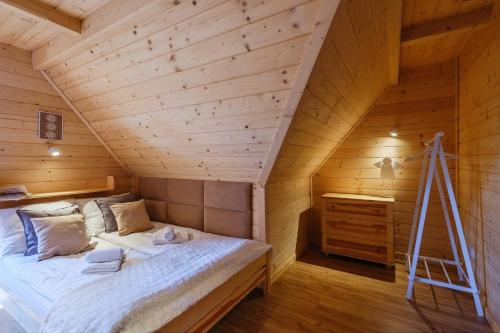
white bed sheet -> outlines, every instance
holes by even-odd
[[[175,246],[179,246],[179,244],[175,244],[155,245],[152,243],[153,239],[153,235],[156,231],[169,225],[173,227],[175,232],[180,231],[184,231],[190,234],[190,239],[194,239],[205,233],[198,230],[154,221],[152,223],[154,228],[145,232],[135,233],[124,236],[119,236],[118,232],[104,233],[97,235],[98,238],[120,245],[151,256],[159,254]]]
[[[39,318],[43,318],[48,312],[53,303],[66,292],[93,281],[101,279],[104,275],[82,275],[81,270],[84,264],[83,253],[74,255],[54,257],[50,259],[42,261],[38,261],[36,255],[27,257],[21,254],[11,255],[0,259],[0,286],[12,297],[21,299],[23,303],[31,309]],[[150,256],[139,252],[128,249],[123,267],[146,260]],[[116,247],[119,245],[98,238],[92,238],[90,243],[95,244],[97,249]]]
[[[56,300],[60,299],[65,293],[106,277],[106,275],[84,275],[80,273],[83,263],[83,254],[63,257],[55,257],[41,262],[37,261],[36,256],[26,257],[22,255],[14,255],[0,259],[0,287],[4,287],[8,293],[23,300],[25,304],[40,318],[44,318],[50,311]],[[154,228],[150,231],[123,236],[119,236],[117,232],[111,233],[103,233],[91,239],[91,243],[97,243],[97,248],[121,247],[129,250],[123,267],[144,261],[150,258],[179,245],[170,244],[162,245],[152,245],[153,233],[169,224],[158,222],[153,222]],[[192,240],[207,234],[197,230],[173,225],[176,231],[185,231],[189,233]],[[211,289],[208,285],[211,279],[205,279],[198,283],[201,289]],[[259,242],[260,251],[264,253],[269,247]],[[193,296],[188,292],[181,298],[188,299]]]

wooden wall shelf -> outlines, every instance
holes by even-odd
[[[103,192],[112,191],[115,189],[115,182],[113,176],[106,176],[106,188],[95,188],[78,190],[70,191],[54,192],[42,193],[32,194],[30,198],[26,198],[29,199],[47,198],[74,195],[86,194]]]
[[[53,192],[41,193],[32,194],[30,197],[17,200],[0,201],[0,208],[4,208],[15,207],[21,204],[33,203],[50,201],[50,198],[68,198],[73,196],[77,196],[87,194],[115,191],[115,181],[113,176],[106,176],[106,187],[77,190],[69,191]]]

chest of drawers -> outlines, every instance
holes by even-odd
[[[322,197],[322,216],[321,220],[322,240],[322,252],[346,256],[389,265],[394,265],[394,243],[393,210],[394,198],[336,193],[325,193]]]

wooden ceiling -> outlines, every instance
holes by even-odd
[[[313,47],[318,51],[322,41],[314,39],[320,29],[326,32],[335,10],[323,11],[333,2],[322,0],[261,0],[149,1],[145,6],[143,2],[112,0],[82,20],[82,33],[77,36],[61,33],[33,51],[33,66],[44,71],[109,147],[132,174],[150,176],[256,181],[267,163],[272,165],[274,160],[267,160],[280,127],[286,131],[291,112],[286,112],[297,78],[303,77],[303,60]],[[315,55],[307,61],[314,62]]]
[[[273,165],[298,103],[322,42],[320,31],[326,31],[335,11],[337,1],[329,0],[154,0],[146,1],[100,0],[0,0],[0,41],[32,51],[33,67],[44,74],[73,106],[90,127],[115,154],[129,172],[143,176],[241,180],[265,183]],[[398,67],[404,68],[430,64],[456,58],[471,31],[482,26],[493,0],[404,0],[401,8],[400,2],[359,0],[353,2],[352,8],[373,8],[386,11],[398,8],[388,21],[376,12],[369,17],[360,9],[349,14],[350,23],[362,20],[369,22],[359,28],[359,38],[369,38],[369,29],[396,42],[386,44],[390,83],[397,83]],[[37,15],[28,9],[39,4],[48,15]],[[380,56],[369,57],[368,70],[379,60]],[[346,56],[348,64],[361,55],[353,53]],[[361,100],[372,100],[364,95],[372,93],[361,90]],[[398,44],[401,20],[403,44]],[[359,49],[363,57],[374,51]],[[363,72],[353,72],[352,76],[355,81]],[[339,51],[334,48],[331,56],[322,57],[328,60]],[[367,110],[368,104],[358,111],[360,115]],[[336,143],[322,149],[329,152]],[[18,8],[28,8],[26,16]],[[382,43],[379,35],[374,42]],[[72,27],[76,19],[78,30]]]
[[[15,7],[27,1],[17,1],[0,1],[0,42],[12,45],[27,50],[33,50],[61,33],[61,29],[44,19],[31,15],[24,11],[16,10]],[[38,2],[49,6],[53,8],[55,13],[59,12],[68,19],[83,20],[96,10],[111,0],[37,0]],[[28,2],[35,3],[35,1],[28,0]]]
[[[490,19],[493,0],[403,0],[401,59],[401,68],[418,67],[456,59],[474,30],[483,27]],[[429,38],[422,38],[405,41],[405,34],[409,38],[414,38],[421,33],[425,35],[436,34]]]

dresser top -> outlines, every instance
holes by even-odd
[[[320,197],[324,198],[349,199],[350,200],[375,201],[382,202],[389,202],[393,203],[395,201],[394,197],[373,196],[369,195],[350,194],[342,193],[325,193]]]

